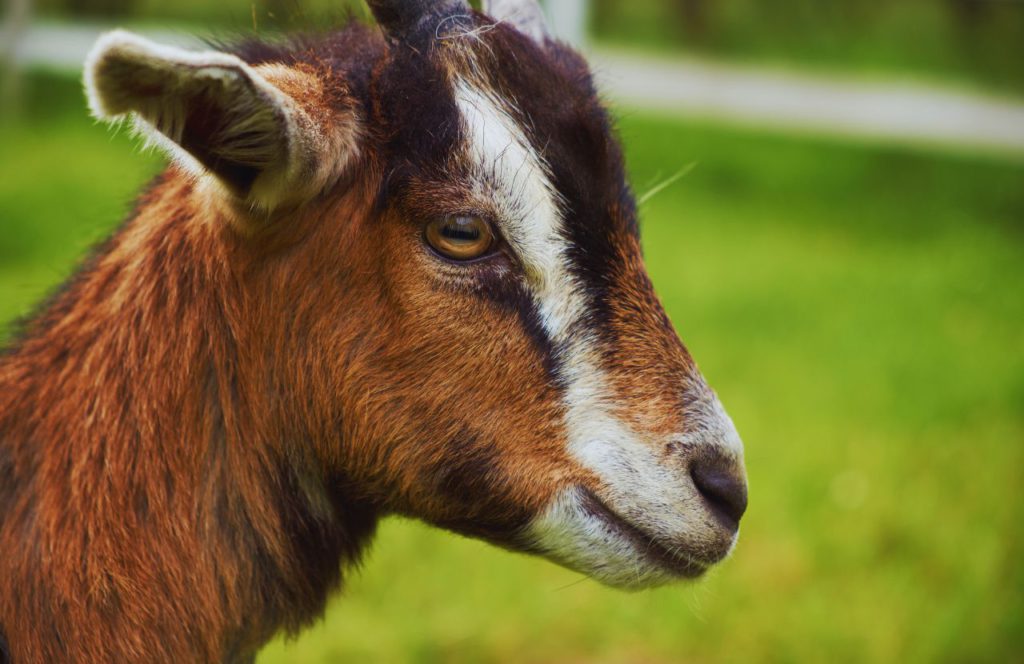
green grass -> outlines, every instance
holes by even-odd
[[[634,594],[610,591],[541,560],[518,556],[410,522],[387,521],[367,563],[333,604],[324,621],[292,643],[274,642],[259,662],[562,662],[1021,661],[1024,657],[1024,507],[1024,166],[985,158],[758,133],[637,114],[622,119],[634,181],[641,192],[694,161],[693,172],[651,200],[643,210],[645,243],[651,275],[678,329],[733,416],[746,441],[752,503],[736,554],[704,582]],[[34,77],[31,120],[0,128],[0,319],[23,314],[129,207],[132,194],[158,167],[158,159],[137,155],[129,141],[89,122],[75,86],[62,78]]]

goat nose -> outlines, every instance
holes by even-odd
[[[693,482],[712,510],[722,522],[734,531],[738,529],[740,519],[746,510],[748,498],[746,481],[733,465],[722,458],[715,455],[708,457],[699,457],[692,462],[690,472]]]

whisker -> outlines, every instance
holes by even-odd
[[[589,577],[585,576],[581,576],[580,578],[574,581],[559,587],[555,588],[552,592],[560,592],[578,585],[585,582],[589,580]]]
[[[655,196],[680,180],[694,170],[699,162],[692,162],[685,166],[676,173],[655,186],[644,194],[638,198],[638,205],[642,206]]]

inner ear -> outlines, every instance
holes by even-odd
[[[208,85],[195,87],[182,93],[187,96],[182,101],[183,113],[180,135],[167,137],[180,145],[207,169],[216,175],[239,197],[248,199],[257,178],[276,164],[284,164],[289,159],[289,141],[287,121],[284,112],[278,109],[258,91],[253,89],[249,81],[235,72],[224,72],[225,76],[238,79],[228,83],[219,77],[211,80]]]

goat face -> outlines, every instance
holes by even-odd
[[[317,450],[317,464],[346,480],[361,500],[512,548],[538,553],[617,587],[642,587],[698,575],[730,552],[747,502],[741,444],[735,429],[672,328],[643,267],[633,197],[626,182],[621,154],[584,62],[573,50],[546,37],[533,2],[491,2],[486,16],[454,2],[371,2],[387,39],[352,28],[317,45],[258,55],[186,54],[119,34],[99,46],[89,68],[93,107],[106,117],[130,112],[195,175],[235,227],[238,247],[278,232],[288,236],[287,249],[255,264],[249,286],[269,329],[279,329],[277,382],[293,403],[295,435]]]

